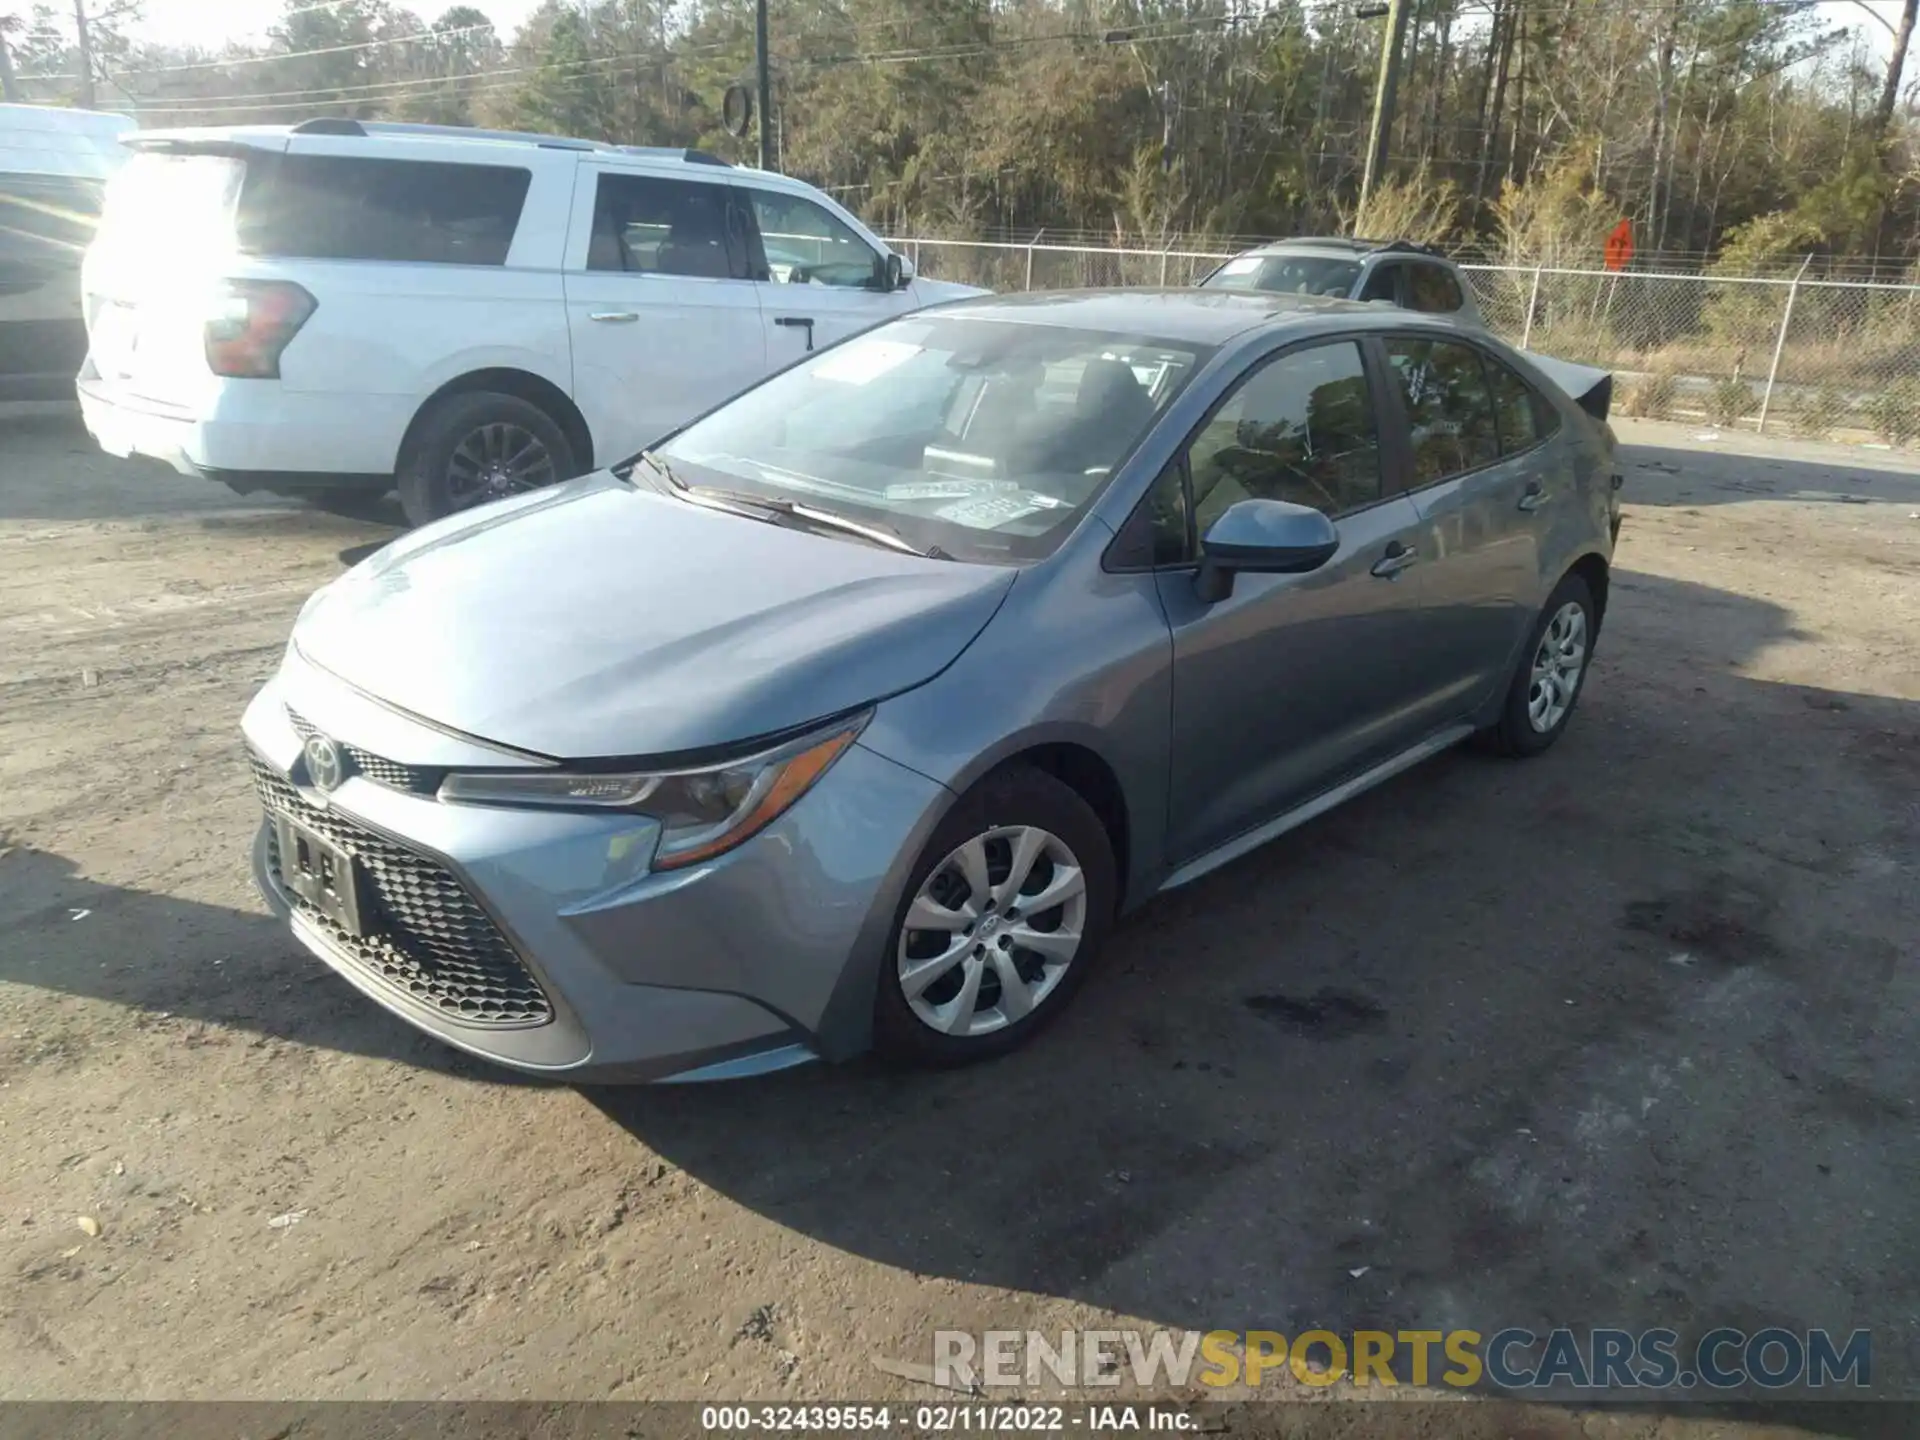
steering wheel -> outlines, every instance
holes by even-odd
[[[1337,498],[1312,474],[1270,452],[1262,451],[1236,443],[1230,443],[1214,453],[1213,462],[1235,475],[1246,489],[1248,479],[1271,474],[1275,467],[1307,490],[1318,494],[1328,503],[1325,513],[1332,514],[1340,509]]]

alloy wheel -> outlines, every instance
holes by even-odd
[[[897,972],[902,993],[915,1017],[936,1032],[957,1037],[980,1036],[1004,1029],[1035,1011],[1058,987],[1081,949],[1087,922],[1086,878],[1079,861],[1061,838],[1036,826],[993,827],[959,845],[929,872],[909,906],[897,945]]]
[[[449,499],[456,510],[553,484],[558,478],[552,453],[539,438],[517,423],[497,422],[478,426],[463,438],[449,457],[447,473]]]
[[[1588,655],[1586,611],[1580,603],[1570,600],[1555,612],[1541,638],[1532,666],[1528,702],[1529,723],[1537,733],[1548,734],[1565,718],[1577,693]]]

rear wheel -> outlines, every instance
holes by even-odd
[[[402,506],[410,523],[418,526],[471,507],[556,483],[578,473],[573,449],[561,427],[541,408],[519,397],[495,392],[474,392],[444,397],[423,414],[397,478]]]
[[[1591,590],[1579,574],[1565,576],[1547,601],[1513,675],[1500,720],[1479,736],[1488,749],[1511,756],[1529,756],[1548,749],[1567,726],[1582,690],[1598,622]]]
[[[1075,791],[1046,773],[1022,767],[991,776],[954,807],[924,848],[895,921],[876,999],[875,1027],[877,1048],[894,1059],[949,1066],[999,1055],[1023,1043],[1060,1012],[1087,975],[1111,922],[1117,888],[1111,844],[1098,817]]]

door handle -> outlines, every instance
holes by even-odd
[[[1383,557],[1371,567],[1371,574],[1377,577],[1393,579],[1400,573],[1418,562],[1419,556],[1416,550],[1398,541],[1390,543]]]
[[[598,323],[617,324],[634,323],[640,318],[638,312],[593,312],[590,316],[591,320]]]
[[[810,353],[814,348],[814,321],[812,317],[782,316],[775,318],[775,325],[786,328],[804,328],[807,333],[807,349]]]
[[[1544,504],[1547,498],[1540,481],[1530,481],[1517,502],[1517,508],[1526,512],[1536,511]]]

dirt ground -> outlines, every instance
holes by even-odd
[[[416,1037],[310,959],[267,916],[246,875],[256,814],[238,744],[239,711],[276,662],[300,599],[395,532],[100,457],[73,421],[57,414],[0,420],[0,1398],[883,1398],[930,1394],[876,1362],[928,1361],[933,1330],[1142,1325],[1238,1329],[1620,1326],[1873,1327],[1875,1391],[1920,1394],[1920,479],[1896,456],[1626,423],[1627,522],[1598,662],[1566,741],[1536,763],[1447,755],[1148,909],[1116,934],[1103,971],[1044,1040],[998,1065],[936,1076],[818,1068],[728,1087],[589,1092],[517,1081]]]

